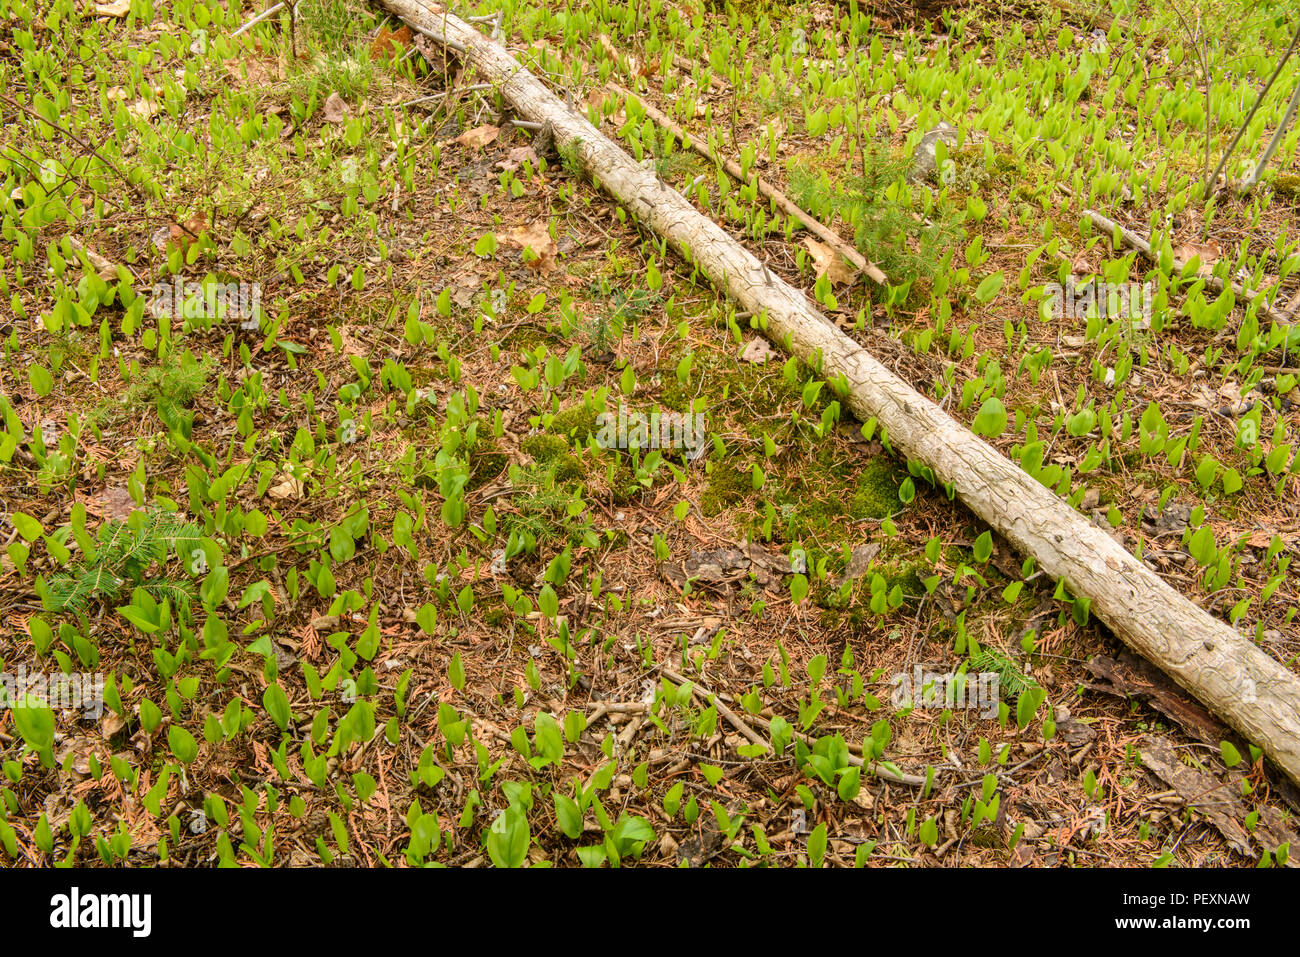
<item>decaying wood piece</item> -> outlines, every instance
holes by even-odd
[[[675,54],[672,61],[674,66],[688,77],[693,76],[695,65],[684,57]],[[730,89],[730,84],[716,73],[710,73],[709,78],[710,85],[715,91],[724,92]]]
[[[99,278],[107,281],[115,279],[117,275],[117,266],[73,236],[67,235],[67,240],[74,253],[84,254],[87,260]]]
[[[762,177],[755,174],[756,185],[760,194],[774,201],[783,212],[799,221],[807,230],[818,237],[857,269],[878,284],[887,284],[888,278],[876,264],[868,260],[833,231],[802,209]],[[716,166],[721,166],[729,176],[741,183],[751,182],[736,161],[719,159],[701,140],[692,137],[669,117],[643,98],[610,81],[605,86],[622,96],[635,98],[655,124],[668,131],[686,146]]]
[[[1092,612],[1131,648],[1154,663],[1263,751],[1289,778],[1300,783],[1300,680],[1262,650],[1188,600],[1082,515],[887,369],[731,237],[559,99],[503,49],[454,16],[418,0],[380,0],[385,7],[430,37],[443,37],[464,48],[463,58],[485,79],[496,82],[504,99],[526,120],[549,123],[558,145],[647,228],[656,232],[755,317],[769,337],[817,367],[826,378],[847,383],[846,405],[862,420],[874,417],[885,429],[893,449],[925,465],[974,512],[1053,578],[1063,579],[1073,595],[1089,599]]]
[[[1243,776],[1239,770],[1232,771],[1226,783],[1220,775],[1207,770],[1199,770],[1200,763],[1193,760],[1193,767],[1182,762],[1167,739],[1153,735],[1146,735],[1138,742],[1138,753],[1143,764],[1172,788],[1178,800],[1206,817],[1220,833],[1234,852],[1253,858],[1268,852],[1275,852],[1282,844],[1294,844],[1298,837],[1289,822],[1284,820],[1276,807],[1265,805],[1254,828],[1249,833],[1241,822],[1251,809],[1241,797]]]

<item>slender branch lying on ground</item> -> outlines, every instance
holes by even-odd
[[[771,742],[760,735],[723,702],[720,695],[692,681],[693,691],[704,700],[713,704],[723,718],[752,743],[769,747]],[[926,781],[924,777],[894,771],[875,762],[867,763],[862,756],[861,748],[856,745],[848,744],[850,765],[864,768],[883,780],[915,787],[925,787]],[[688,679],[666,667],[660,667],[661,674],[680,685],[687,683]],[[795,735],[805,744],[811,747],[816,742],[809,736],[796,730]],[[770,721],[760,716],[754,716],[754,721],[770,730]]]
[[[1148,258],[1153,258],[1152,250],[1149,242],[1134,231],[1120,225],[1099,213],[1090,209],[1083,212],[1096,227],[1103,231],[1120,236],[1124,244],[1138,251]],[[1262,298],[1259,303],[1259,311],[1262,316],[1281,325],[1286,325],[1289,321],[1285,314],[1266,300]],[[1264,294],[1249,291],[1241,283],[1232,282],[1230,287],[1234,294],[1246,301],[1253,301]],[[1223,280],[1211,274],[1202,277],[1208,287],[1221,293],[1225,287]],[[1180,272],[1186,268],[1186,262],[1175,256],[1173,260],[1173,269]]]
[[[750,179],[734,161],[720,159],[701,141],[692,137],[670,118],[640,96],[610,81],[606,87],[620,95],[636,98],[653,122],[669,132],[686,146],[715,165],[724,169],[727,174],[741,183],[756,184],[760,194],[776,202],[782,210],[799,221],[803,226],[834,249],[857,269],[882,286],[888,282],[888,278],[882,271],[828,227],[793,203],[787,196],[758,175]]]

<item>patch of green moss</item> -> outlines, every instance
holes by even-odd
[[[408,366],[407,370],[410,376],[412,386],[416,388],[423,388],[436,379],[446,379],[447,375],[443,370],[427,367]]]
[[[554,462],[554,473],[557,482],[562,483],[581,480],[586,475],[586,470],[577,456],[565,453]]]
[[[674,374],[664,374],[659,387],[659,402],[664,408],[682,412],[689,411],[693,402],[702,399],[705,407],[714,408],[723,403],[724,390],[728,398],[743,395],[750,406],[761,416],[778,410],[783,402],[798,398],[799,390],[789,384],[780,373],[781,364],[771,359],[766,366],[742,362],[724,352],[696,349],[690,374],[684,383]],[[681,346],[665,359],[665,364],[675,365],[685,356],[685,347]],[[746,336],[757,334],[746,331]]]
[[[598,412],[582,402],[561,410],[553,416],[549,431],[564,438],[573,440],[576,445],[583,446],[589,436],[596,432]]]
[[[539,433],[525,437],[521,443],[521,449],[538,463],[547,464],[565,454],[569,451],[569,446],[566,440],[560,436],[548,433]]]
[[[728,463],[717,463],[714,467],[707,487],[701,498],[701,511],[706,518],[714,517],[734,504],[752,491],[752,479],[750,473],[741,471]]]
[[[827,632],[832,632],[840,626],[842,615],[840,611],[836,609],[826,608],[821,608],[819,614],[819,622],[822,629]]]
[[[562,436],[544,432],[526,437],[521,443],[521,449],[540,465],[545,467],[553,482],[561,484],[582,479],[587,472],[580,459],[571,453],[568,442]]]
[[[982,148],[969,144],[962,149],[950,151],[955,179],[952,185],[958,193],[979,192],[991,178],[993,174],[985,166]]]
[[[929,572],[928,563],[898,560],[887,564],[875,570],[886,580],[886,592],[891,591],[895,586],[899,586],[903,595],[909,598],[915,598],[925,594],[925,589],[922,579],[922,572]]]
[[[1282,173],[1276,176],[1271,183],[1274,193],[1283,198],[1294,199],[1300,194],[1300,175]]]
[[[885,457],[877,457],[869,462],[858,476],[848,511],[854,518],[866,518],[883,519],[897,512],[903,504],[899,496],[900,481],[894,465]]]
[[[501,473],[507,463],[508,459],[506,455],[490,448],[471,452],[469,461],[470,467],[470,478],[467,486],[469,490],[477,489]]]
[[[828,632],[845,627],[855,630],[859,630],[869,625],[871,617],[869,610],[865,605],[859,602],[847,608],[843,608],[835,606],[820,606],[819,616],[821,624]]]
[[[852,600],[852,590],[847,594],[827,580],[815,584],[811,590],[812,603],[820,609],[829,610],[845,610],[850,607]],[[812,561],[814,565],[823,556],[819,556]]]
[[[824,554],[836,559],[852,519],[884,519],[903,508],[897,492],[903,476],[890,459],[882,456],[870,461],[855,474],[856,459],[826,444],[812,462],[788,461],[780,469],[789,477],[783,486],[771,488],[776,469],[768,469],[769,484],[764,490],[777,510],[773,531],[782,541],[804,541],[810,563]],[[719,479],[714,498],[702,500],[702,508],[707,508],[711,501],[721,501],[727,489],[727,479]],[[732,468],[731,485],[742,480],[744,490],[748,492],[750,479],[747,472],[736,474]],[[751,515],[750,530],[757,530],[762,522],[760,513]],[[807,542],[824,542],[830,550],[827,554]]]

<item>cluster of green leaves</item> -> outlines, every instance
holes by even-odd
[[[789,169],[790,194],[795,203],[823,222],[844,221],[852,231],[856,247],[889,275],[911,279],[931,279],[940,267],[944,253],[963,237],[951,214],[935,211],[927,218],[917,217],[906,182],[910,161],[893,153],[887,146],[872,143],[861,155],[867,167],[835,183],[824,169],[814,169],[802,162],[792,162]]]
[[[167,353],[159,364],[143,370],[142,376],[133,382],[123,397],[123,404],[128,407],[140,404],[152,404],[169,432],[178,432],[188,439],[192,428],[192,415],[187,408],[195,398],[205,391],[214,363],[210,356],[205,356],[202,360],[196,359],[191,351],[186,350],[181,354]]]

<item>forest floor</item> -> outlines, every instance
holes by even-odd
[[[358,0],[321,0],[233,35],[254,12],[207,0],[10,4],[0,51],[0,291],[11,304],[0,383],[0,673],[75,678],[84,696],[0,711],[0,858],[13,865],[450,865],[1239,866],[1287,862],[1299,795],[1256,751],[1118,641],[1073,599],[838,406],[832,386],[758,335],[753,322],[505,110],[495,92],[424,38]],[[511,52],[808,296],[878,358],[1060,493],[1184,594],[1298,671],[1297,335],[1253,303],[1205,287],[1215,270],[1265,294],[1279,314],[1300,302],[1300,133],[1289,134],[1256,191],[1205,201],[1201,185],[1290,36],[1282,4],[1211,4],[1201,34],[1144,4],[953,5],[930,18],[893,3],[551,5],[493,2],[457,12],[490,14]],[[610,82],[637,93],[837,229],[886,271],[888,286],[869,283],[767,203],[658,131]],[[1234,178],[1273,132],[1288,94],[1274,92],[1227,169]],[[1088,227],[1088,207],[1154,240],[1155,263]],[[1147,308],[1052,308],[1102,281]],[[664,447],[612,433],[623,418],[662,413]],[[952,126],[928,173],[913,166],[919,140],[942,121]],[[1212,144],[1206,145],[1202,65],[1217,76]],[[1212,17],[1235,28],[1210,42]]]

